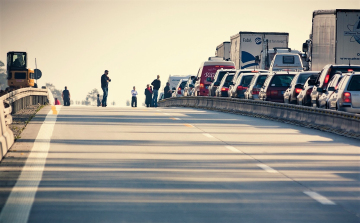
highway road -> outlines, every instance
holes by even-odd
[[[299,223],[309,222],[324,223],[335,223],[360,222],[360,141],[333,134],[277,122],[232,114],[186,108],[169,108],[63,107],[42,109],[8,156],[0,165],[1,181],[7,180],[4,174],[18,173],[17,181],[12,178],[13,187],[10,181],[1,184],[0,191],[2,197],[0,222],[34,222],[38,223],[77,222],[186,222],[197,223],[204,222]],[[11,156],[19,163],[24,152],[28,159],[23,159],[23,168],[11,164]]]

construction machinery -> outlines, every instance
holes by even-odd
[[[25,52],[18,52],[12,51],[7,53],[7,72],[8,76],[7,76],[9,88],[13,89],[17,89],[27,87],[37,87],[35,83],[35,73],[33,69],[31,69],[27,68],[27,53]]]

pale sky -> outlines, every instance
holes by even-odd
[[[38,68],[42,70],[43,76],[39,81],[39,87],[50,81],[59,89],[68,86],[73,100],[84,100],[88,92],[95,88],[101,91],[100,78],[105,69],[109,69],[109,77],[113,80],[109,85],[109,103],[114,101],[121,106],[125,105],[126,100],[130,100],[132,86],[136,86],[139,94],[138,105],[144,101],[144,89],[157,75],[161,76],[162,86],[166,82],[169,74],[178,75],[196,74],[201,62],[214,55],[216,46],[225,41],[230,41],[230,37],[241,31],[268,32],[289,32],[289,47],[300,50],[303,42],[308,38],[311,29],[312,11],[320,9],[360,9],[360,0],[260,0],[256,1],[244,0],[230,1],[224,0],[204,1],[169,0],[163,1],[149,0],[5,0],[0,0],[0,60],[5,61],[7,51],[28,51],[29,67],[34,69],[36,56]]]

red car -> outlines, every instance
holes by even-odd
[[[285,92],[289,87],[294,77],[297,73],[298,72],[293,72],[281,71],[279,72],[274,72],[269,75],[263,85],[259,93],[259,99],[264,101],[268,101],[284,103],[284,98],[283,96]]]

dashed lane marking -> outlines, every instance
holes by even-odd
[[[232,146],[227,146],[229,145],[225,146],[226,148],[236,153],[241,153],[243,152],[239,150]]]
[[[195,127],[193,125],[189,124],[184,124],[185,126],[190,127]]]
[[[207,133],[203,133],[203,135],[209,138],[215,138],[213,136]]]
[[[321,203],[321,204],[328,205],[335,205],[335,202],[332,201],[316,192],[310,191],[304,191],[305,195],[306,194],[315,200]]]
[[[179,118],[170,118],[173,120],[182,120]]]
[[[257,166],[258,166],[266,171],[270,173],[276,173],[279,172],[274,169],[264,164],[257,164]]]
[[[20,175],[7,200],[0,214],[0,222],[27,223],[29,216],[35,197],[39,184],[42,178],[43,173],[50,146],[50,142],[56,121],[58,112],[62,106],[52,106],[52,110],[47,115],[40,129],[31,151],[28,157]]]

